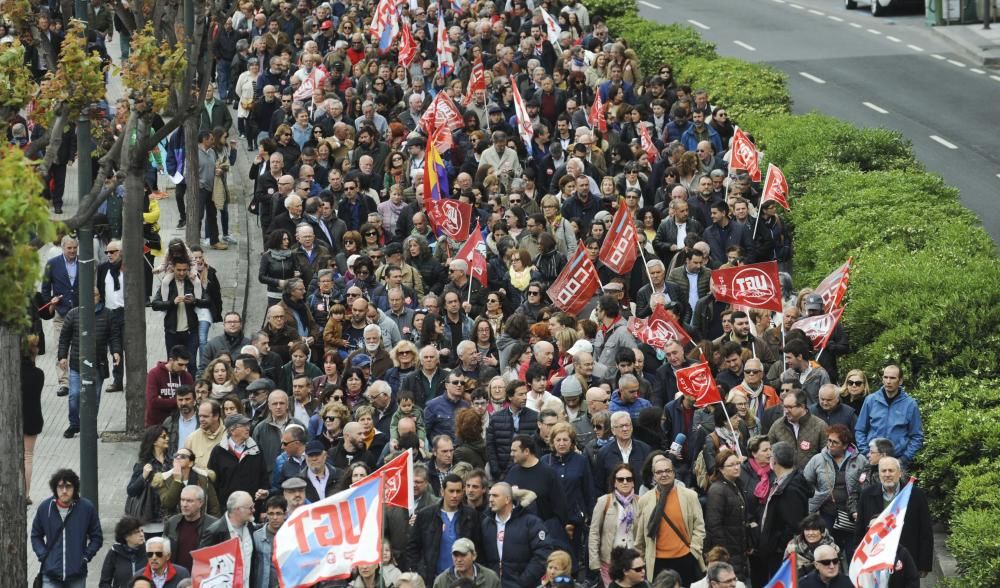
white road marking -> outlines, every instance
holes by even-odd
[[[950,60],[949,58],[948,63],[949,63],[958,67],[965,68],[966,64],[963,63],[955,60]]]
[[[881,114],[888,114],[888,111],[882,108],[877,105],[870,102],[864,101],[863,105]]]
[[[827,18],[836,22],[844,22],[844,19],[840,17],[832,15],[828,15]]]
[[[919,52],[923,52],[925,50],[924,49],[918,46],[911,44],[909,44],[906,46],[912,50]]]
[[[998,178],[1000,178],[1000,174],[996,174]]]
[[[638,3],[653,9],[661,10],[663,8],[659,6],[658,5],[647,2],[644,0],[638,0]]]
[[[931,139],[949,149],[956,150],[958,149],[958,146],[936,135],[931,135],[930,137]]]
[[[932,54],[931,56],[936,59],[941,60],[947,60],[945,59],[947,58],[942,55],[936,54]]]
[[[780,4],[784,4],[787,2],[784,0],[772,0],[775,2]]]
[[[996,81],[1000,82],[1000,76],[995,75],[991,75],[990,78]]]
[[[826,15],[822,12],[817,10],[812,9],[808,9],[808,12],[819,16],[824,16]]]
[[[800,75],[818,84],[826,84],[825,80],[813,75],[806,72],[799,72]]]
[[[732,41],[737,45],[749,51],[756,51],[756,49],[752,46],[744,42],[737,40]]]
[[[803,6],[792,3],[790,3],[789,6],[791,6],[793,8],[801,10],[805,10],[805,7]]]
[[[864,27],[861,24],[853,22],[852,22],[850,23],[849,23],[852,27],[860,29]]]
[[[882,33],[876,29],[868,28],[869,29],[865,29],[869,32],[876,35],[881,35]]]
[[[887,35],[886,38],[891,41],[893,42],[900,43],[902,42],[901,39],[900,39],[896,37]]]
[[[701,29],[706,30],[710,30],[710,27],[698,21],[690,19],[689,18],[687,22]]]
[[[986,72],[983,70],[976,68],[971,68],[970,71],[977,74],[981,75],[985,75]]]

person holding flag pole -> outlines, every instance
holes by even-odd
[[[764,205],[769,201],[774,201],[781,205],[785,210],[789,210],[788,197],[788,187],[786,178],[780,168],[772,163],[769,162],[763,191],[760,202],[760,208],[763,209]],[[762,215],[759,211],[753,228],[752,238],[755,238],[758,224]]]

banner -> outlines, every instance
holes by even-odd
[[[730,169],[740,169],[748,171],[753,182],[759,182],[761,178],[761,173],[758,160],[758,154],[755,146],[740,128],[736,126],[731,144],[731,148],[732,152],[730,164]]]
[[[438,9],[437,41],[436,54],[440,73],[443,78],[447,78],[454,70],[455,67],[454,58],[448,35],[448,29],[445,23],[443,9]]]
[[[412,64],[418,53],[418,47],[412,36],[411,25],[407,19],[402,19],[400,34],[400,46],[398,56],[400,64],[407,68]]]
[[[916,479],[911,477],[909,481],[877,518],[873,520],[861,542],[854,552],[849,569],[849,576],[854,586],[865,588],[887,585],[889,576],[895,567],[896,557],[908,504]]]
[[[561,33],[561,28],[555,18],[548,13],[544,8],[539,8],[541,15],[546,27],[547,40],[554,45],[558,42],[558,38]]]
[[[433,136],[439,128],[445,128],[451,133],[464,128],[464,122],[457,106],[447,92],[438,92],[420,119],[419,126],[428,136]],[[436,143],[440,152],[445,152],[449,148],[442,148],[441,143],[446,140],[450,148],[451,140],[450,133],[442,133],[442,137]]]
[[[480,90],[486,92],[485,69],[480,56],[475,61],[472,67],[467,89],[462,101],[462,105],[466,107],[474,102],[476,92]]]
[[[760,203],[761,207],[767,201],[772,200],[781,205],[784,209],[789,210],[788,197],[788,186],[786,178],[780,168],[772,163],[769,163]]]
[[[383,482],[383,498],[385,504],[407,509],[412,512],[415,508],[415,501],[413,491],[413,467],[412,450],[406,450],[395,458],[387,462],[383,466],[352,485],[354,487],[363,485],[375,478],[381,478]]]
[[[632,269],[639,254],[637,238],[634,223],[623,200],[619,198],[618,208],[606,235],[598,256],[599,260],[616,273],[625,274]]]
[[[567,313],[575,316],[583,309],[600,286],[600,280],[595,266],[588,256],[586,249],[581,241],[576,252],[571,256],[565,267],[547,291],[548,296],[556,306]]]
[[[690,337],[681,326],[662,305],[657,305],[649,317],[645,319],[630,317],[628,323],[628,329],[636,339],[658,350],[662,350],[666,344],[672,341],[677,341],[682,347],[686,347],[691,341]]]
[[[250,588],[244,586],[243,580],[244,576],[242,556],[239,540],[234,537],[219,544],[191,551],[191,555],[193,563],[191,573],[194,588]]]
[[[381,54],[388,52],[391,47],[393,41],[400,31],[399,14],[399,3],[395,0],[380,0],[373,15],[372,21],[369,27],[369,32],[374,37],[377,42],[378,49]]]
[[[302,82],[298,90],[294,91],[293,98],[298,101],[306,101],[311,99],[314,93],[316,88],[320,87],[328,76],[326,72],[315,66]]]
[[[469,266],[469,276],[478,280],[484,288],[487,286],[487,261],[485,255],[485,243],[483,240],[482,233],[477,223],[475,229],[470,231],[469,237],[457,253],[455,258],[463,260],[467,262]]]
[[[782,311],[782,298],[777,261],[744,265],[731,268],[721,268],[712,271],[711,286],[716,300],[750,308],[772,310],[778,312]]]
[[[710,404],[722,402],[721,396],[708,363],[703,362],[675,371],[677,387],[682,393],[694,399],[696,408],[700,408]]]
[[[658,160],[659,152],[651,137],[648,124],[644,122],[641,122],[637,125],[640,133],[641,147],[646,154],[648,161],[651,166]]]
[[[593,130],[595,128],[602,133],[607,133],[607,122],[605,113],[599,90],[595,95],[589,114],[589,121]]]
[[[531,141],[533,137],[533,129],[532,124],[516,82],[515,76],[511,76],[509,80],[512,87],[514,100],[518,131],[529,156],[532,154]]]
[[[282,588],[307,588],[325,581],[349,578],[353,567],[378,564],[382,562],[383,477],[374,477],[367,483],[352,487],[318,502],[300,507],[290,516],[274,536],[272,559]]]
[[[796,555],[794,550],[784,561],[775,574],[764,588],[797,588],[797,574]]]
[[[838,308],[831,312],[826,314],[808,317],[796,321],[791,327],[791,329],[801,329],[809,338],[813,348],[813,352],[817,353],[824,348],[833,332],[843,312],[843,308]]]
[[[824,304],[824,312],[829,313],[841,306],[843,299],[847,292],[853,257],[824,279],[813,292],[822,297]]]

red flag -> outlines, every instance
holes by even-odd
[[[793,324],[791,328],[801,330],[809,337],[814,352],[818,352],[824,348],[833,332],[843,313],[843,308],[838,308],[827,314],[812,316],[801,319]]]
[[[788,187],[786,178],[780,168],[772,163],[769,163],[762,195],[760,202],[761,207],[766,201],[773,200],[787,210],[789,209],[788,198]]]
[[[771,310],[778,312],[782,311],[782,300],[780,283],[778,275],[778,265],[776,260],[730,268],[720,268],[712,272],[711,283],[716,300],[746,307]]]
[[[623,274],[631,270],[639,254],[635,226],[623,201],[619,198],[619,205],[599,253],[598,259],[616,273]]]
[[[641,121],[638,126],[639,127],[641,144],[642,148],[647,155],[648,160],[651,165],[658,159],[659,153],[651,137],[647,124]]]
[[[566,266],[547,291],[549,298],[562,310],[572,315],[578,314],[591,298],[600,286],[600,280],[596,269],[581,241],[576,252],[571,256]]]
[[[734,133],[731,144],[732,152],[730,164],[730,168],[735,169],[741,169],[749,172],[752,180],[757,183],[761,178],[761,173],[759,167],[757,149],[741,129],[737,127]]]
[[[428,211],[436,217],[433,221],[433,225],[449,238],[455,241],[462,241],[468,239],[471,226],[472,208],[471,204],[448,198],[441,198],[435,207]]]
[[[242,554],[238,537],[234,537],[215,545],[191,551],[192,564],[191,577],[195,588],[203,586],[207,587],[225,586],[235,588],[246,588],[243,582],[243,567]]]
[[[607,121],[599,91],[595,92],[595,96],[590,110],[589,117],[592,129],[596,127],[601,133],[607,133]]]
[[[387,462],[383,466],[357,482],[353,483],[352,487],[361,485],[369,481],[374,477],[381,477],[383,481],[383,496],[385,504],[407,509],[411,511],[415,508],[415,501],[413,493],[413,466],[412,453],[409,449]]]
[[[822,297],[824,304],[824,313],[830,313],[835,309],[840,307],[847,290],[848,286],[853,258],[849,258],[848,261],[824,279],[817,287],[814,292]]]
[[[433,135],[438,128],[444,126],[452,133],[464,128],[464,123],[457,106],[447,92],[442,91],[437,94],[420,119],[419,126],[428,136]]]
[[[471,72],[466,93],[462,101],[463,107],[473,103],[476,91],[481,90],[486,92],[485,69],[480,56],[474,63]]]
[[[640,319],[632,316],[628,322],[628,329],[638,340],[658,350],[662,349],[671,341],[677,341],[683,347],[692,342],[689,335],[662,305],[657,305],[648,319]]]
[[[529,154],[532,153],[531,142],[534,132],[530,118],[527,112],[525,104],[518,87],[514,76],[510,76],[510,83],[513,91],[513,95],[518,131],[521,138]]]
[[[675,371],[677,387],[682,393],[694,399],[696,408],[700,408],[710,404],[722,402],[721,396],[708,363],[703,362]]]
[[[469,266],[469,275],[479,280],[483,287],[487,287],[487,262],[483,253],[480,249],[481,244],[485,248],[481,232],[477,224],[474,230],[471,230],[469,237],[454,258],[464,260]]]
[[[410,26],[408,19],[401,19],[400,38],[400,46],[398,56],[400,64],[408,68],[412,63],[418,53],[418,47],[413,38]]]

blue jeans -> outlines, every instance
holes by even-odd
[[[69,394],[68,398],[69,410],[69,420],[70,426],[79,429],[80,425],[81,381],[81,374],[70,367],[69,374]],[[95,384],[97,392],[97,402],[99,407],[101,392],[103,385],[103,379],[98,375],[95,379]]]
[[[219,99],[223,102],[227,102],[230,86],[231,63],[221,59],[217,64],[216,71],[216,80]]]
[[[53,580],[43,575],[43,588],[86,588],[86,576],[75,578],[65,581]]]
[[[199,342],[197,363],[199,363],[199,372],[203,371],[207,365],[207,361],[202,364],[202,357],[204,357],[204,350],[209,338],[208,336],[212,323],[207,321],[199,321],[198,326],[198,334]]]

